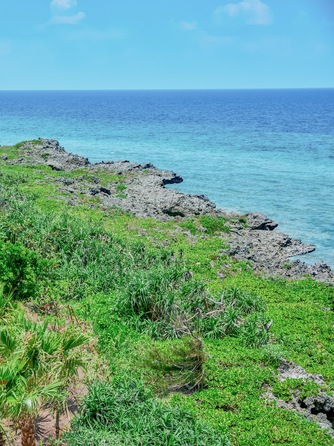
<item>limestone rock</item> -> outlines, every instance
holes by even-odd
[[[90,164],[87,158],[76,155],[66,152],[64,148],[60,146],[59,142],[55,140],[39,138],[38,140],[28,141],[23,144],[21,148],[21,155],[24,155],[30,164],[47,164],[54,170],[69,170],[76,169],[88,166]]]
[[[246,219],[247,225],[250,229],[259,230],[268,230],[272,231],[274,229],[279,225],[275,222],[262,213],[258,213],[254,212],[256,213],[250,213],[246,214]]]

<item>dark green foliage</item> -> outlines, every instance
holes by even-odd
[[[206,446],[210,445],[225,446],[229,444],[223,431],[214,430],[199,422],[194,416],[185,410],[173,407],[156,399],[139,382],[121,380],[110,384],[98,382],[90,386],[89,393],[85,399],[81,412],[73,424],[70,432],[65,435],[65,441],[68,446],[100,446],[103,441],[108,445],[149,446]]]
[[[27,176],[22,173],[16,172],[9,175],[5,173],[1,175],[1,183],[6,189],[2,188],[1,191],[1,206],[8,201],[15,200],[16,194],[21,195],[18,190],[17,185],[19,185],[27,182]],[[6,188],[8,187],[11,189]]]
[[[5,283],[5,291],[14,290],[16,298],[34,297],[40,289],[43,278],[45,280],[47,276],[47,268],[50,264],[41,258],[37,253],[26,248],[20,243],[15,243],[0,241],[0,282]]]
[[[9,296],[5,299],[1,291],[0,296],[0,310],[5,310],[0,319],[0,419],[4,418],[20,428],[22,444],[28,444],[24,439],[35,434],[25,423],[29,418],[32,424],[35,417],[41,409],[51,405],[60,411],[67,399],[69,386],[74,382],[79,368],[84,366],[82,351],[75,350],[88,342],[89,338],[73,326],[60,326],[54,319],[52,328],[49,320],[39,321],[34,321],[26,315],[23,305],[10,306]]]
[[[53,260],[55,267],[53,273],[53,280],[56,285],[54,292],[63,297],[70,296],[77,299],[101,292],[108,293],[118,288],[126,288],[130,293],[134,288],[136,281],[151,293],[163,288],[170,279],[174,283],[183,273],[184,268],[173,255],[171,251],[165,249],[157,250],[148,250],[141,244],[137,242],[127,243],[102,229],[99,223],[76,218],[65,212],[53,216],[40,211],[31,200],[18,196],[14,199],[8,193],[2,193],[5,204],[1,218],[5,238],[18,240],[34,250]],[[155,270],[154,265],[158,266]],[[143,297],[145,292],[143,288]]]

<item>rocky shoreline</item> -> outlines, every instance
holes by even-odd
[[[110,161],[91,164],[88,159],[68,152],[55,140],[38,138],[38,140],[28,141],[17,145],[18,156],[13,158],[4,154],[1,163],[14,164],[47,165],[51,170],[65,172],[84,168],[86,174],[75,178],[73,176],[49,177],[48,181],[56,183],[61,197],[73,205],[79,204],[79,197],[83,195],[98,198],[105,207],[116,207],[133,215],[145,218],[149,217],[163,220],[176,219],[180,220],[197,215],[226,216],[229,220],[230,232],[224,235],[226,248],[221,250],[221,255],[226,254],[238,260],[247,260],[251,268],[269,277],[273,276],[294,279],[298,279],[309,276],[319,281],[334,284],[334,274],[330,267],[324,263],[309,265],[299,260],[290,260],[293,256],[308,254],[317,248],[313,245],[304,243],[276,230],[278,224],[261,213],[249,213],[244,216],[245,225],[241,223],[239,216],[225,212],[204,196],[188,194],[164,187],[167,185],[181,183],[183,179],[173,172],[161,170],[149,163],[139,164],[127,161]],[[115,179],[111,184],[102,184],[98,177],[93,175],[99,172],[104,172]]]

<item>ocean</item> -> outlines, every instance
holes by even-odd
[[[317,246],[316,252],[302,257],[307,262],[325,261],[334,268],[334,89],[291,90],[231,90],[147,91],[0,91],[0,145],[7,145],[39,137],[57,139],[66,150],[88,157],[93,162],[104,160],[127,160],[139,162],[151,162],[158,167],[175,171],[185,180],[175,188],[188,193],[204,194],[224,210],[242,213],[260,211],[279,223],[280,230]]]

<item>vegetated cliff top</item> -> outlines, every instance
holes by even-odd
[[[134,216],[144,218],[153,218],[164,221],[185,219],[197,216],[207,216],[226,219],[228,229],[228,246],[225,250],[226,254],[238,260],[246,260],[254,270],[261,272],[268,276],[278,276],[288,278],[301,278],[308,276],[327,283],[334,283],[334,275],[330,267],[323,262],[311,265],[290,258],[315,251],[316,246],[294,239],[276,230],[278,224],[263,214],[256,212],[241,216],[218,209],[215,204],[203,195],[184,193],[164,186],[181,183],[183,179],[174,172],[158,169],[150,163],[140,164],[128,161],[103,161],[99,163],[90,163],[88,159],[68,152],[55,140],[40,138],[36,140],[22,142],[12,147],[2,147],[2,162],[8,165],[38,165],[47,167],[52,175],[46,175],[48,181],[56,185],[63,199],[72,205],[82,204],[82,197],[93,198],[91,206],[115,207]]]

